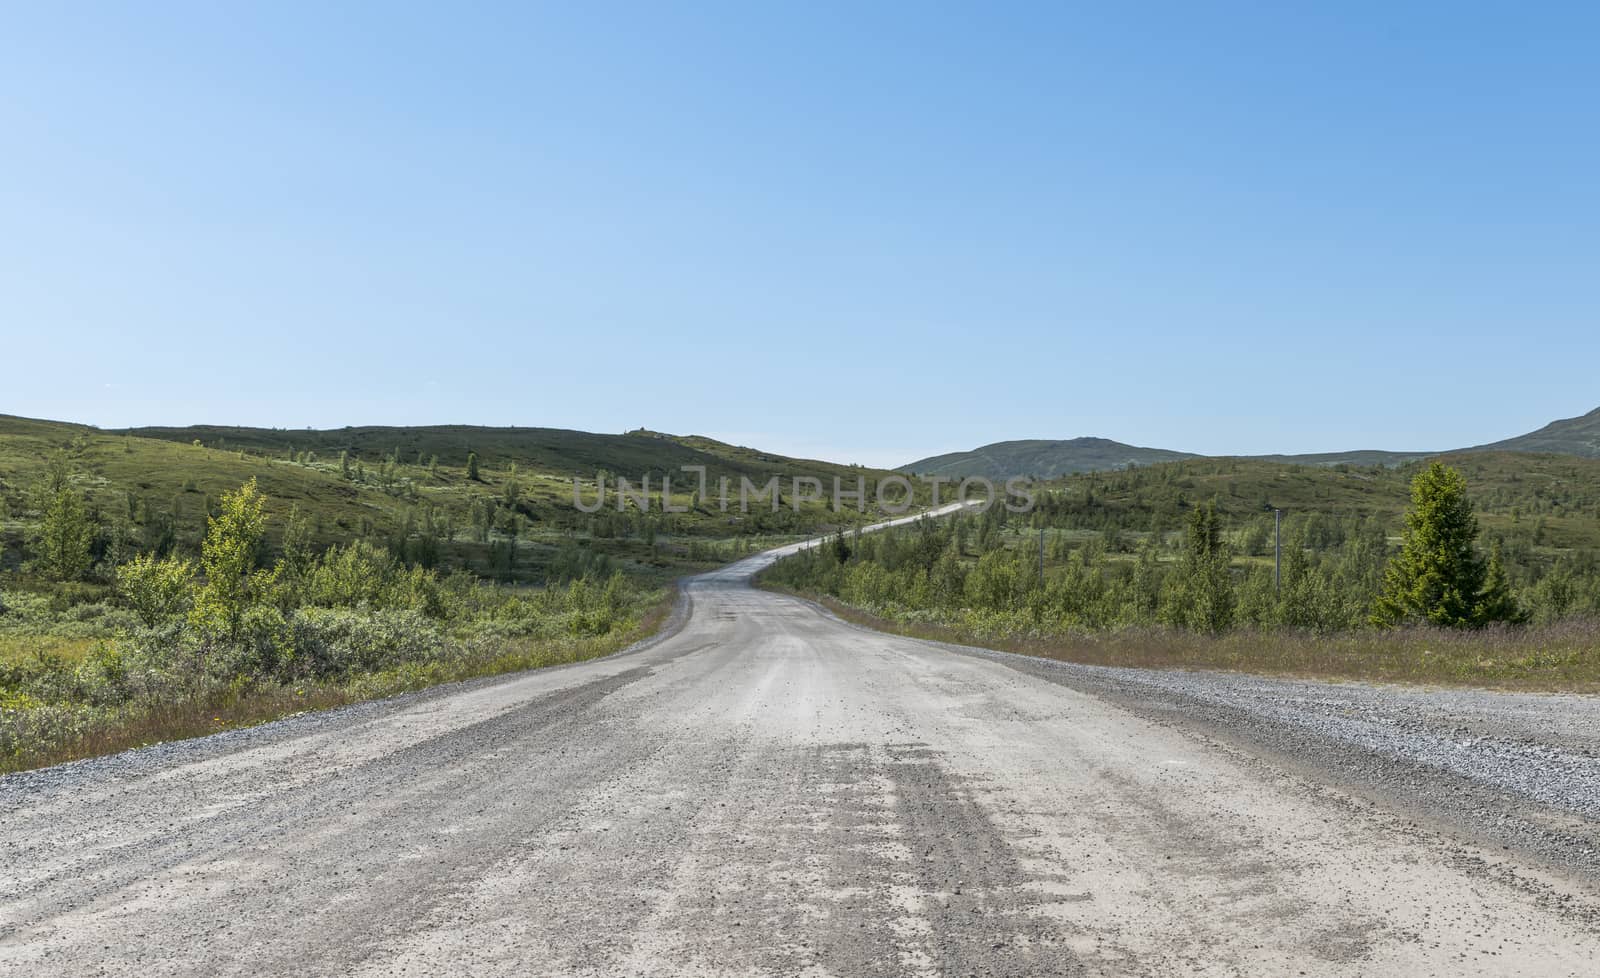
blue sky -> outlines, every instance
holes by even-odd
[[[1508,436],[1600,405],[1600,17],[1594,4],[1267,4],[873,4],[257,5],[15,5],[0,36],[0,411],[102,424],[237,423],[287,427],[460,422],[704,433],[775,450],[888,465],[1006,438],[1092,435],[1208,453],[1455,447]]]

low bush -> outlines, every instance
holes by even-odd
[[[459,573],[447,577],[397,560],[385,549],[363,541],[259,568],[251,556],[259,550],[261,497],[249,486],[224,498],[203,547],[203,568],[169,557],[139,556],[117,568],[115,593],[91,585],[59,586],[54,595],[7,591],[0,620],[0,772],[276,716],[287,712],[405,691],[445,681],[592,657],[618,649],[637,636],[666,596],[614,572],[604,580],[585,576],[540,589],[512,590]],[[63,642],[74,642],[75,657],[62,654]]]

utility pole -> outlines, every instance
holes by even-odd
[[[1038,556],[1039,568],[1039,581],[1042,588],[1044,582],[1045,542],[1045,530],[1042,526],[1039,531],[1039,552]]]
[[[1275,524],[1275,564],[1274,575],[1275,595],[1281,591],[1281,559],[1282,555],[1281,536],[1281,509],[1274,508]]]

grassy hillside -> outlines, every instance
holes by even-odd
[[[1482,446],[1478,451],[1506,451],[1560,453],[1600,459],[1600,407],[1588,413],[1579,417],[1556,421],[1534,432]]]
[[[681,482],[680,466],[706,466],[710,474],[764,481],[774,475],[808,474],[826,478],[858,475],[865,471],[853,466],[810,460],[798,460],[698,437],[680,437],[641,429],[618,435],[549,428],[447,425],[412,427],[371,426],[321,430],[299,430],[209,426],[136,428],[107,432],[189,445],[196,441],[216,450],[241,450],[271,457],[287,457],[292,453],[314,452],[323,459],[337,460],[342,451],[371,462],[393,456],[402,463],[425,466],[436,458],[439,465],[457,470],[466,466],[468,453],[475,453],[483,466],[500,470],[515,464],[522,470],[592,479],[598,469],[636,480],[647,473],[656,479],[666,473]]]
[[[1410,480],[1425,462],[1419,460],[1398,466],[1315,466],[1241,458],[1188,460],[1124,472],[1076,475],[1050,486],[1040,507],[1046,514],[1059,513],[1059,524],[1097,529],[1114,528],[1132,532],[1176,530],[1192,506],[1212,500],[1232,526],[1271,525],[1270,507],[1280,508],[1299,521],[1376,518],[1389,532],[1398,533],[1401,515],[1408,505]],[[1507,452],[1475,452],[1442,455],[1438,458],[1464,473],[1486,532],[1513,537],[1545,550],[1600,547],[1600,460]]]
[[[994,443],[974,450],[931,457],[900,467],[902,472],[958,478],[973,476],[1001,480],[1020,475],[1048,479],[1079,472],[1112,470],[1196,457],[1188,453],[1132,446],[1102,438],[1085,437],[1065,440],[1023,440]]]
[[[362,537],[399,549],[396,541],[436,540],[440,567],[460,567],[509,579],[540,580],[547,566],[575,546],[622,561],[625,569],[667,572],[679,564],[697,566],[761,544],[869,520],[869,515],[810,503],[793,512],[789,478],[814,476],[830,491],[834,476],[847,488],[864,478],[870,488],[891,473],[831,463],[792,459],[701,438],[683,438],[643,431],[618,436],[543,428],[375,427],[316,431],[207,427],[106,431],[80,425],[0,416],[0,569],[17,570],[24,562],[34,488],[54,465],[66,469],[70,483],[84,492],[103,532],[96,547],[193,551],[221,494],[253,478],[268,499],[268,545],[277,549],[291,513],[308,524],[316,548]],[[574,478],[580,478],[586,503],[595,500],[594,479],[600,470],[631,479],[673,477],[674,503],[689,512],[665,514],[655,491],[650,514],[617,511],[614,491],[600,514],[581,513],[572,504]],[[738,513],[740,479],[762,486],[775,475],[782,479],[782,507],[775,513],[767,502]],[[709,499],[691,499],[696,478],[679,470],[682,465],[704,465],[708,469]],[[729,478],[731,511],[721,511],[717,478]],[[478,478],[467,476],[468,452],[478,456]]]
[[[1345,452],[1296,454],[1292,455],[1275,454],[1243,457],[1254,460],[1284,464],[1328,467],[1345,466],[1381,466],[1392,467],[1427,458],[1438,453],[1424,452],[1396,452],[1377,450],[1356,450]]]

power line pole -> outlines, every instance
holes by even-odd
[[[1274,508],[1275,524],[1275,566],[1274,575],[1275,595],[1281,591],[1281,559],[1282,555],[1281,536],[1281,509]]]
[[[1041,587],[1044,583],[1045,542],[1045,530],[1042,526],[1039,531],[1039,550],[1038,554],[1039,580]]]

